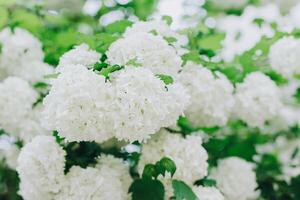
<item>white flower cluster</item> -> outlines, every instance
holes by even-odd
[[[145,165],[149,163],[155,163],[163,157],[167,157],[171,159],[175,162],[177,168],[175,173],[174,178],[182,180],[191,185],[197,180],[202,178],[207,175],[207,171],[208,163],[207,164],[208,155],[205,149],[201,146],[202,140],[200,136],[194,135],[190,135],[185,138],[179,135],[171,134],[163,129],[151,138],[147,143],[143,145],[139,162],[138,167],[141,174]]]
[[[53,68],[47,64],[43,62],[44,54],[42,50],[42,46],[39,40],[32,35],[27,31],[23,29],[17,28],[12,32],[8,27],[0,32],[0,42],[1,46],[0,59],[0,63],[1,77],[2,79],[8,76],[17,76],[22,78],[28,81],[33,82],[41,81],[44,75],[49,74],[53,72]]]
[[[171,43],[176,49],[180,55],[186,52],[187,51],[181,47],[187,44],[187,38],[185,38],[185,36],[179,34],[171,29],[169,25],[165,24],[167,23],[163,21],[152,20],[154,21],[143,21],[135,23],[130,27],[127,28],[123,36],[126,37],[130,35],[133,35],[139,32],[156,34],[162,37],[166,40],[173,40]]]
[[[51,200],[55,199],[60,200],[76,200],[80,199],[93,200],[111,199],[122,200],[128,199],[128,195],[127,192],[132,180],[129,174],[129,166],[126,166],[120,159],[109,156],[102,156],[99,158],[99,162],[95,168],[88,167],[84,169],[77,166],[73,166],[68,173],[64,176],[65,156],[65,151],[58,145],[53,137],[47,136],[37,136],[22,149],[19,157],[17,170],[20,177],[20,193],[25,200],[41,200],[39,199]]]
[[[170,75],[175,77],[178,72],[181,68],[182,61],[180,57],[177,53],[175,48],[169,45],[162,37],[158,35],[154,35],[150,33],[142,32],[137,32],[135,33],[127,34],[122,38],[116,41],[111,45],[106,53],[107,57],[110,64],[116,64],[130,66],[141,66],[150,69],[153,73],[158,74],[163,74]]]
[[[300,40],[296,39],[292,37],[285,37],[281,39],[280,39],[274,44],[271,46],[269,54],[270,65],[274,70],[288,78],[292,77],[295,74],[300,74]]]
[[[44,112],[44,124],[50,130],[56,130],[69,141],[95,141],[102,142],[115,136],[119,139],[127,140],[132,142],[136,140],[143,141],[156,132],[162,127],[166,127],[175,124],[178,117],[183,111],[188,102],[188,96],[181,85],[174,84],[165,88],[165,84],[160,80],[149,70],[145,68],[133,68],[129,67],[122,71],[115,73],[111,82],[106,82],[104,77],[89,70],[84,66],[78,65],[64,67],[57,79],[53,81],[53,85],[49,94],[44,100],[45,109]]]
[[[33,109],[33,104],[37,101],[38,95],[36,91],[25,81],[17,77],[9,77],[0,84],[0,110],[1,108],[0,117],[0,127],[9,133],[24,140],[26,142],[30,141],[35,135],[46,134],[46,130],[44,130],[40,124],[39,118],[41,113],[39,105]]]
[[[200,200],[224,200],[224,196],[222,194],[217,188],[213,187],[194,186],[193,189],[193,191]]]
[[[65,66],[74,65],[82,65],[86,66],[90,68],[94,64],[98,62],[100,58],[101,55],[95,51],[88,48],[90,47],[87,44],[83,43],[83,44],[76,46],[71,50],[62,55],[59,62],[58,69]]]
[[[254,72],[249,74],[248,74],[242,83],[237,84],[236,88],[235,99],[235,105],[234,112],[237,117],[247,123],[251,127],[263,127],[266,121],[270,120],[275,117],[281,108],[281,104],[279,90],[275,83],[267,76],[260,72]]]
[[[237,157],[230,157],[219,161],[217,168],[214,168],[211,173],[211,177],[217,181],[217,186],[224,195],[225,199],[232,200],[245,200],[254,199],[258,197],[259,193],[256,189],[257,185],[256,180],[256,176],[253,170],[253,165],[246,161]]]
[[[219,125],[221,126],[226,124],[234,105],[233,90],[234,90],[233,86],[225,76],[219,72],[214,73],[207,69],[201,66],[199,66],[193,63],[189,62],[184,66],[182,71],[179,75],[178,81],[184,85],[187,89],[191,97],[191,102],[185,111],[185,114],[190,121],[196,126],[209,127]]]
[[[16,139],[10,136],[6,135],[1,135],[0,138],[0,156],[3,162],[4,160],[8,167],[15,170],[17,166],[17,160],[19,155],[20,149],[15,143],[16,141]]]
[[[64,179],[65,153],[61,147],[56,143],[55,139],[49,136],[37,136],[29,143],[23,147],[19,156],[18,161],[18,165],[17,169],[20,179],[20,193],[25,200],[38,200],[42,199],[49,200],[56,199],[55,196],[60,192]]]

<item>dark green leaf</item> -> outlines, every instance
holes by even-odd
[[[132,184],[129,189],[129,192],[132,193],[132,200],[164,200],[165,190],[163,185],[160,181],[156,180],[148,179],[136,179]]]

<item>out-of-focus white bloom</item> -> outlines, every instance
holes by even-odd
[[[53,137],[49,136],[37,136],[29,143],[25,145],[22,149],[18,159],[18,165],[17,169],[20,179],[20,193],[25,200],[42,200],[40,199],[51,200],[56,199],[55,197],[61,190],[62,184],[64,180],[65,153],[63,149],[58,145]]]
[[[288,139],[283,136],[281,136],[276,138],[275,142],[265,144],[256,146],[256,150],[259,154],[263,154],[267,153],[277,155],[278,160],[281,164],[282,172],[282,177],[279,178],[281,178],[288,182],[290,182],[291,178],[295,177],[299,175],[300,175],[300,161],[299,154],[300,144],[300,140],[298,139]]]
[[[63,192],[57,197],[54,199],[61,200],[77,200],[81,199],[88,200],[106,200],[110,199],[119,200],[125,200],[127,197],[127,193],[124,192],[122,188],[122,183],[115,175],[114,177],[113,171],[109,169],[101,170],[94,168],[88,167],[84,169],[77,166],[73,166],[70,170],[66,176],[66,182],[63,189]]]
[[[124,193],[127,194],[130,186],[133,180],[132,179],[129,173],[129,164],[124,162],[122,159],[114,157],[110,155],[100,155],[102,156],[97,159],[98,163],[95,167],[103,171],[110,171],[111,169],[111,175],[112,175],[117,179],[121,181],[123,190]],[[129,195],[128,198],[126,199],[129,199]]]
[[[253,165],[246,161],[237,157],[230,157],[219,161],[218,163],[218,167],[212,170],[211,177],[217,181],[217,186],[224,195],[225,199],[232,200],[242,200],[255,199],[260,194],[255,190],[257,186],[256,180],[256,176],[253,170]]]
[[[177,72],[181,69],[181,58],[176,52],[175,48],[171,46],[160,36],[156,36],[150,33],[140,32],[129,34],[125,37],[120,39],[114,42],[109,48],[106,54],[108,58],[108,62],[112,64],[117,64],[129,66],[141,66],[150,69],[153,73],[158,74],[164,74],[174,76],[176,76]]]
[[[15,139],[7,135],[1,135],[0,138],[0,155],[4,157],[5,162],[10,168],[15,170],[17,166],[17,161],[20,151],[20,150],[15,143]]]
[[[34,60],[23,63],[23,64],[22,68],[17,69],[13,75],[16,76],[20,77],[25,80],[32,82],[32,83],[37,82],[46,82],[49,80],[45,80],[44,76],[50,74],[51,74],[54,72],[54,68],[49,65],[48,64],[38,60]]]
[[[52,10],[62,11],[60,10],[66,11],[71,14],[76,14],[81,13],[83,7],[85,2],[84,0],[77,0],[75,4],[73,0],[50,0],[52,1],[46,0],[42,0],[42,5],[46,8]],[[41,0],[39,0],[40,3]]]
[[[248,0],[228,0],[224,1],[216,0],[211,0],[212,4],[218,8],[226,10],[231,9],[240,9],[244,7],[248,4]]]
[[[201,66],[192,63],[188,63],[184,67],[178,78],[179,82],[183,84],[187,89],[191,97],[191,103],[186,110],[185,113],[188,119],[196,126],[203,126],[207,127],[219,125],[221,126],[226,124],[230,114],[234,105],[233,90],[233,86],[226,77],[222,74],[218,72],[213,73],[209,70]]]
[[[0,70],[8,76],[18,76],[30,82],[41,81],[44,75],[52,72],[52,67],[44,63],[43,64],[43,60],[44,54],[42,50],[42,45],[39,40],[32,35],[27,31],[23,29],[17,28],[12,32],[8,27],[0,32],[1,53],[0,54]]]
[[[171,159],[175,162],[177,169],[174,175],[174,179],[179,179],[184,181],[188,184],[192,185],[195,181],[204,177],[207,175],[207,171],[208,163],[207,164],[208,155],[205,149],[201,145],[202,142],[201,137],[194,135],[190,135],[185,138],[179,135],[171,134],[167,131],[162,129],[162,130],[151,138],[142,148],[140,160],[138,165],[140,174],[147,163],[155,163],[165,156]]]
[[[157,34],[161,36],[166,39],[171,38],[175,40],[175,41],[171,44],[175,46],[177,50],[180,55],[186,52],[187,51],[180,47],[187,44],[187,38],[184,36],[179,34],[172,30],[171,29],[169,25],[167,25],[164,21],[160,21],[157,20],[153,21],[145,21],[147,22],[142,21],[138,22],[127,28],[123,36],[126,37],[132,34],[135,34],[139,32]]]
[[[18,137],[22,130],[23,126],[22,122],[27,119],[32,111],[32,105],[36,100],[38,96],[37,92],[25,81],[19,78],[15,77],[9,77],[3,81],[0,85],[0,127],[2,128],[7,132],[13,135]]]
[[[300,124],[300,109],[294,106],[283,105],[279,110],[277,114],[274,118],[270,120],[268,124],[264,127],[262,132],[271,133],[277,133],[281,131],[288,131],[290,127],[294,126],[295,125]]]
[[[112,137],[113,137],[111,129],[112,126],[111,121],[107,114],[111,110],[110,105],[113,101],[110,91],[114,91],[110,87],[110,83],[105,83],[105,78],[89,70],[84,65],[76,65],[72,66],[63,67],[61,73],[54,81],[48,96],[45,97],[44,102],[45,109],[43,112],[43,125],[49,130],[57,130],[68,141],[95,141],[102,142]]]
[[[60,69],[61,68],[64,66],[73,65],[83,65],[89,68],[97,62],[99,61],[101,55],[95,51],[88,48],[90,47],[87,44],[83,43],[83,44],[76,46],[71,50],[62,55],[62,56],[60,59],[58,68]]]
[[[264,4],[275,3],[278,7],[279,5],[280,10],[284,13],[286,13],[292,8],[298,4],[300,2],[297,0],[261,0],[261,3]]]
[[[245,122],[251,127],[262,127],[266,121],[270,120],[276,116],[281,106],[280,97],[278,88],[274,82],[267,76],[260,72],[254,72],[247,75],[247,76],[242,83],[237,84],[236,88],[235,99],[235,106],[234,113],[237,117]]]
[[[217,188],[213,187],[194,186],[193,189],[194,192],[198,198],[198,199],[203,200],[224,200],[224,196],[222,194]]]
[[[114,82],[116,92],[115,103],[113,113],[115,134],[117,138],[127,140],[132,142],[136,140],[142,141],[149,138],[150,135],[156,133],[162,127],[167,127],[176,123],[176,121],[183,111],[188,103],[188,96],[185,91],[184,88],[177,84],[173,84],[166,89],[164,83],[156,77],[149,69],[143,68],[135,68],[127,67],[118,74]]]
[[[285,37],[279,40],[271,46],[269,54],[269,58],[271,66],[274,70],[286,77],[292,77],[294,73],[295,74],[299,74],[300,72],[300,40],[298,40],[292,37]]]

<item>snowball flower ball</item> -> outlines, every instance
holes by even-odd
[[[31,110],[32,112],[32,107],[33,103],[37,100],[38,96],[37,92],[25,81],[17,77],[9,77],[3,81],[0,85],[0,127],[9,133],[13,135],[18,137],[23,128],[23,121],[29,117]]]
[[[300,74],[300,40],[296,39],[292,37],[285,37],[281,39],[280,39],[271,46],[269,54],[269,59],[271,67],[277,72],[288,78],[293,76],[295,74]]]
[[[246,161],[237,157],[229,157],[219,161],[217,168],[214,168],[211,173],[211,177],[216,180],[217,186],[224,195],[225,199],[232,200],[244,200],[255,199],[258,195],[258,191],[256,191],[257,186],[256,177],[253,168],[253,164]]]
[[[111,45],[106,53],[107,57],[110,64],[116,64],[130,66],[141,66],[150,69],[153,73],[158,74],[164,74],[168,75],[175,76],[181,68],[181,58],[177,53],[174,47],[170,46],[161,36],[156,36],[150,33],[140,32],[129,34],[111,44]]]
[[[56,195],[60,192],[62,184],[64,180],[65,153],[63,149],[58,145],[53,137],[49,136],[37,136],[29,143],[23,147],[20,153],[18,160],[18,164],[17,171],[19,175],[20,179],[20,193],[25,200],[51,200],[56,199],[55,195]]]
[[[136,140],[142,141],[149,138],[150,135],[156,133],[162,127],[167,127],[176,124],[177,119],[182,113],[189,101],[187,93],[182,86],[175,83],[173,85],[167,86],[148,69],[144,68],[135,68],[129,67],[121,71],[113,82],[116,91],[115,102],[113,109],[114,126],[115,132],[117,138],[127,140],[132,142]]]
[[[224,200],[224,196],[222,194],[217,188],[213,187],[194,186],[193,189],[193,191],[200,200]]]
[[[207,171],[208,163],[207,164],[208,155],[206,151],[202,146],[202,140],[200,136],[194,135],[190,135],[184,138],[180,135],[176,134],[172,134],[167,131],[163,129],[151,138],[147,143],[142,146],[141,155],[138,166],[140,174],[142,172],[145,165],[149,163],[155,163],[163,157],[167,157],[171,159],[175,162],[177,169],[174,175],[174,179],[179,179],[184,181],[188,184],[192,185],[195,181],[204,177],[207,175]]]
[[[222,74],[218,72],[213,73],[209,70],[203,67],[190,62],[184,66],[182,71],[179,76],[178,81],[184,85],[187,89],[191,97],[190,104],[184,112],[187,118],[196,126],[208,127],[215,126],[222,126],[226,124],[234,105],[233,90],[233,86],[226,77]]]
[[[110,83],[105,83],[105,78],[89,70],[84,65],[75,65],[71,66],[63,67],[59,76],[55,79],[53,81],[52,87],[49,93],[44,99],[43,103],[45,107],[43,114],[43,125],[49,130],[57,130],[61,136],[66,138],[67,141],[95,141],[102,142],[112,137],[111,121],[107,114],[110,109],[110,105],[113,101],[110,92]]]
[[[43,62],[44,54],[42,50],[42,45],[39,40],[26,30],[19,28],[15,28],[13,33],[8,27],[0,32],[0,42],[1,46],[0,61],[0,65],[1,73],[3,73],[7,76],[18,76],[28,81],[32,82],[41,81],[44,75],[52,73],[53,68]]]
[[[108,169],[106,170],[101,170],[94,168],[88,167],[84,169],[77,166],[73,166],[70,170],[66,176],[66,181],[63,190],[63,192],[55,199],[60,200],[77,200],[81,199],[88,200],[106,200],[110,199],[117,200],[124,200],[127,198],[127,194],[122,188],[122,182],[113,175],[112,171]]]
[[[61,58],[60,59],[58,69],[59,69],[64,66],[73,65],[83,65],[88,67],[89,68],[99,61],[101,55],[95,51],[90,49],[88,45],[84,43],[83,44],[76,46],[71,50],[63,54]]]
[[[136,34],[138,32],[150,33],[159,35],[167,40],[171,39],[175,41],[170,43],[176,48],[176,49],[179,54],[185,53],[186,51],[182,48],[180,47],[187,44],[188,40],[185,35],[181,35],[171,29],[169,25],[164,21],[160,20],[153,20],[151,21],[142,21],[134,23],[133,25],[127,28],[124,34],[124,38],[132,34]]]
[[[276,116],[281,106],[279,90],[275,83],[267,76],[260,72],[255,72],[248,74],[242,83],[237,84],[236,88],[235,99],[236,102],[234,112],[237,117],[247,123],[251,127],[263,127],[266,121],[270,120]]]

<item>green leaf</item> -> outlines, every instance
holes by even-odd
[[[137,58],[133,58],[135,59],[131,59],[124,65],[129,66],[140,67],[143,65],[140,63],[138,63]]]
[[[8,17],[8,13],[7,9],[6,9],[2,7],[0,7],[0,28],[1,28],[7,23]]]
[[[100,33],[96,35],[95,36],[95,44],[96,44],[95,48],[97,51],[101,53],[105,53],[105,52],[111,44],[112,43],[119,38],[111,34],[105,33]]]
[[[134,23],[128,20],[120,20],[118,21],[117,21],[106,26],[105,29],[106,32],[112,34],[116,33],[123,34],[121,33],[125,32],[126,28],[132,25]]]
[[[33,87],[37,89],[41,89],[46,88],[50,85],[44,82],[37,82],[33,84]]]
[[[153,164],[149,164],[145,165],[142,176],[143,179],[147,178],[151,179],[153,177],[157,177],[156,166]]]
[[[221,41],[224,39],[225,35],[226,34],[220,33],[216,33],[211,35],[205,36],[198,40],[198,46],[201,48],[205,49],[209,49],[213,51],[216,51],[222,48]]]
[[[177,40],[175,37],[164,37],[164,41],[165,39],[168,43],[169,44],[175,43]]]
[[[172,77],[168,75],[159,74],[157,75],[156,75],[159,79],[165,83],[166,85],[173,84],[174,81]]]
[[[295,91],[294,98],[295,98],[297,103],[300,104],[300,88],[297,88],[296,93]]]
[[[210,187],[216,186],[216,181],[213,179],[203,178],[205,179],[202,179],[198,181],[197,180],[197,185],[200,185]]]
[[[182,181],[177,180],[173,180],[172,182],[172,186],[174,191],[174,196],[176,200],[195,200],[199,199],[197,197],[189,186]]]
[[[171,176],[173,176],[176,170],[176,166],[175,163],[169,158],[165,157],[163,158],[155,164],[155,167],[158,174],[166,175],[165,174],[166,171],[171,173]]]
[[[104,68],[100,71],[100,74],[107,78],[109,78],[109,74],[122,69],[125,67],[117,65],[116,65],[112,65],[114,66],[111,66]]]
[[[96,71],[100,71],[104,68],[108,67],[108,64],[106,63],[100,63],[98,62],[94,64],[93,69]]]
[[[156,180],[148,179],[136,179],[132,184],[129,189],[129,192],[132,193],[132,200],[164,200],[165,190],[163,185],[160,181]]]
[[[54,74],[50,74],[44,75],[44,78],[47,79],[57,78],[60,74],[61,73],[52,73]]]
[[[186,135],[199,130],[199,128],[193,126],[191,123],[186,117],[180,116],[177,122],[177,124],[181,129],[182,133]]]
[[[172,17],[167,15],[163,15],[165,16],[162,16],[162,20],[166,22],[168,25],[171,25],[173,21]]]

